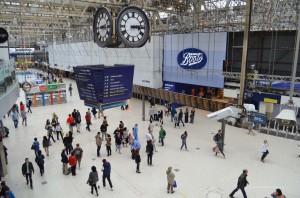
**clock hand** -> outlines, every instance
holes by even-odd
[[[134,29],[140,29],[142,27],[139,25],[132,25],[131,28]]]
[[[107,25],[109,26],[104,25],[100,26],[100,29],[106,29],[110,27],[111,26]]]

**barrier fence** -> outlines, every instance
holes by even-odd
[[[196,96],[187,95],[185,94],[168,91],[160,89],[157,89],[135,85],[133,87],[133,97],[140,99],[142,99],[142,95],[145,95],[147,100],[150,97],[155,99],[156,103],[163,104],[163,101],[178,103],[185,106],[189,106],[204,110],[213,112],[216,111],[220,110],[229,106],[233,105],[232,103],[228,103],[217,101],[212,99],[208,99]]]

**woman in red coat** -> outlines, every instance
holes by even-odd
[[[77,175],[76,174],[76,165],[77,163],[75,155],[73,151],[72,150],[71,155],[69,158],[69,162],[68,160],[70,167],[71,165],[71,171],[73,176]]]
[[[90,130],[91,120],[91,116],[89,112],[86,112],[85,118],[86,122],[86,126],[87,124],[86,128],[89,132]]]
[[[25,111],[25,107],[23,103],[21,101],[20,103],[20,111]]]

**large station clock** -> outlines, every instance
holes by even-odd
[[[130,6],[123,8],[118,15],[116,23],[116,27],[118,38],[119,41],[125,45],[125,47],[130,47],[135,48],[144,46],[147,41],[149,38],[150,27],[148,18],[144,11],[141,9],[137,7],[133,6]]]
[[[113,25],[112,18],[110,11],[106,8],[104,7],[100,7],[95,14],[93,23],[93,27],[94,39],[97,44],[101,47],[105,47],[109,46],[112,42]]]

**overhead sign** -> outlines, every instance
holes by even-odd
[[[185,69],[200,69],[204,67],[206,65],[207,61],[207,57],[205,53],[199,49],[193,48],[188,48],[183,50],[178,54],[177,59],[177,61],[180,67],[184,68]]]
[[[9,37],[8,33],[4,28],[0,27],[0,43],[5,43],[8,39],[8,35]]]
[[[134,65],[119,65],[111,66],[97,65],[92,66],[82,66],[74,67],[74,72],[77,85],[79,93],[80,99],[85,101],[88,104],[95,104],[99,103],[104,104],[123,100],[130,99],[132,95],[132,91],[134,70]]]
[[[251,121],[258,124],[266,125],[267,121],[267,119],[265,115],[261,114],[254,114],[254,115],[250,117]]]

